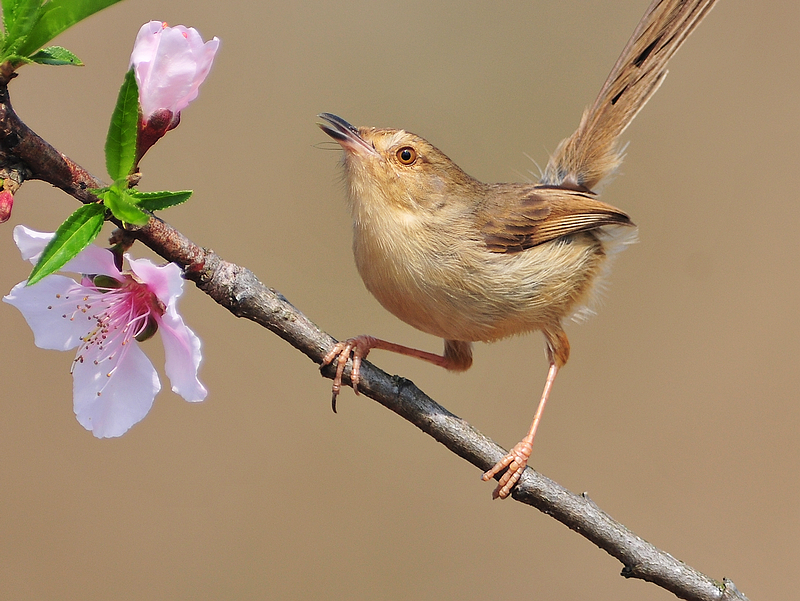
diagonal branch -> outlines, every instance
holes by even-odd
[[[513,492],[513,497],[553,517],[623,563],[622,576],[652,582],[681,598],[696,601],[748,601],[729,580],[716,581],[683,563],[639,537],[604,512],[586,495],[577,495],[528,467]],[[186,277],[219,304],[238,317],[247,318],[272,331],[319,364],[336,341],[312,322],[279,293],[260,282],[250,270],[226,261],[212,251],[199,247],[164,221],[152,216],[147,225],[127,231],[125,235],[139,240],[165,259],[182,267]],[[484,471],[490,468],[506,454],[504,450],[465,421],[435,402],[408,380],[398,376],[391,376],[365,361],[361,369],[360,391],[412,423],[456,454]],[[0,80],[0,169],[12,169],[19,180],[37,179],[49,182],[84,203],[97,201],[87,189],[102,187],[103,183],[38,136],[20,120],[11,107],[6,81]],[[329,366],[321,371],[325,377],[332,378],[335,369]],[[344,377],[349,383],[350,369],[349,363]]]

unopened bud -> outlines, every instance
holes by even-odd
[[[5,223],[10,218],[14,201],[13,194],[9,190],[5,189],[0,192],[0,223]]]

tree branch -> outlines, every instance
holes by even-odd
[[[729,580],[715,581],[640,538],[600,509],[586,494],[576,495],[528,467],[513,492],[512,497],[553,517],[622,562],[624,577],[649,581],[684,599],[695,601],[748,601]],[[336,341],[312,322],[279,293],[260,282],[250,270],[226,261],[212,251],[198,246],[159,218],[152,217],[146,226],[126,230],[122,235],[139,240],[167,260],[181,266],[187,279],[236,316],[249,319],[272,331],[318,364]],[[360,391],[412,423],[456,454],[485,472],[506,454],[504,450],[465,421],[438,404],[405,378],[389,375],[365,360],[361,369]],[[88,189],[102,187],[103,183],[38,136],[21,121],[12,109],[7,88],[8,80],[0,77],[0,169],[12,170],[20,184],[26,179],[39,179],[50,183],[84,203],[97,201]],[[328,366],[321,371],[325,377],[332,378],[335,368]],[[349,383],[350,367],[348,363],[344,379]]]

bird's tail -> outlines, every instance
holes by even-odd
[[[541,181],[545,184],[574,186],[592,190],[619,167],[623,157],[623,149],[618,141],[620,136],[662,83],[667,73],[666,64],[694,29],[712,8],[717,0],[653,0],[610,73],[593,105],[584,111],[579,127],[570,137],[562,141],[548,162]]]

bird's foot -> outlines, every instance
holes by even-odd
[[[488,471],[483,474],[482,480],[488,481],[501,472],[506,468],[508,468],[499,480],[498,484],[492,494],[493,499],[505,499],[509,494],[520,478],[526,467],[532,452],[532,440],[525,438],[512,448],[504,458],[497,463]]]
[[[358,386],[360,378],[360,368],[362,359],[366,358],[370,350],[376,346],[376,338],[365,335],[361,335],[335,344],[329,353],[323,359],[320,367],[324,367],[336,361],[337,368],[332,387],[332,408],[336,413],[336,401],[341,388],[344,370],[352,352],[352,368],[350,378],[353,391],[358,394]]]

